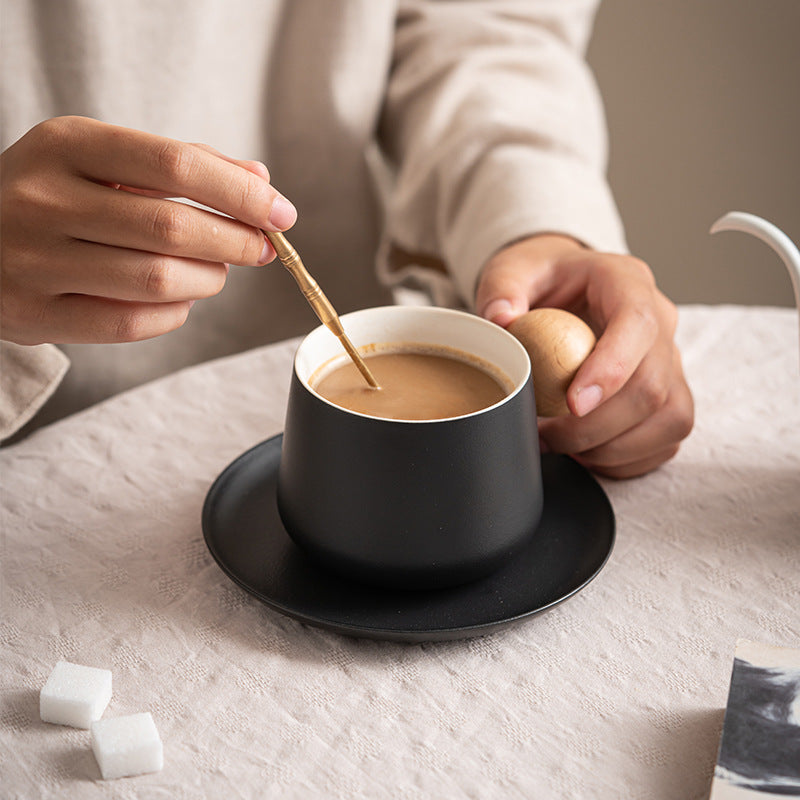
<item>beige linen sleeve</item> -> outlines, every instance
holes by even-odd
[[[621,223],[605,177],[607,143],[604,113],[594,79],[583,58],[597,3],[593,0],[407,0],[399,4],[393,64],[379,132],[381,147],[393,170],[394,184],[387,200],[387,219],[378,265],[379,275],[390,283],[420,275],[420,267],[443,267],[453,277],[461,302],[472,307],[477,277],[485,262],[501,247],[534,233],[557,232],[570,235],[593,249],[624,252],[626,248]]]
[[[62,351],[53,345],[24,346],[0,340],[0,440],[4,440],[17,431],[33,417],[55,390],[69,367],[69,361]]]

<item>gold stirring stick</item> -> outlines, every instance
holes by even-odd
[[[361,356],[346,335],[336,311],[317,283],[304,266],[297,252],[281,232],[261,231],[269,240],[276,252],[280,261],[295,279],[303,294],[322,323],[337,336],[346,351],[369,385],[376,390],[381,388]]]

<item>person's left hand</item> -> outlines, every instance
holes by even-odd
[[[586,320],[598,337],[597,345],[577,373],[566,395],[571,414],[538,420],[542,450],[568,454],[597,473],[614,478],[628,478],[649,472],[674,456],[693,425],[693,402],[674,340],[677,317],[676,307],[659,291],[648,265],[632,256],[593,252],[567,236],[545,234],[522,240],[499,251],[483,269],[476,293],[476,312],[504,327],[533,307],[554,307],[568,310]]]

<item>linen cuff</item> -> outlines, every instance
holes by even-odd
[[[460,296],[469,308],[473,308],[475,291],[479,274],[486,263],[498,250],[525,237],[543,233],[556,233],[571,236],[593,250],[623,253],[628,251],[623,229],[608,183],[597,169],[567,154],[541,153],[526,147],[505,146],[493,152],[476,171],[470,181],[455,219],[443,238],[444,256]]]
[[[5,439],[17,431],[34,416],[56,389],[69,367],[69,360],[64,353],[52,344],[25,346],[0,340],[0,440]]]

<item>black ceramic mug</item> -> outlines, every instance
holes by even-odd
[[[542,513],[543,497],[535,406],[529,357],[520,343],[502,328],[471,314],[442,308],[398,306],[360,310],[340,318],[355,347],[391,344],[399,350],[431,345],[453,348],[492,365],[504,377],[508,393],[499,403],[467,415],[437,420],[408,421],[373,417],[341,408],[320,396],[308,382],[325,364],[340,357],[342,348],[335,336],[322,326],[303,339],[295,356],[280,463],[277,496],[282,521],[295,543],[319,564],[352,579],[396,588],[423,589],[451,586],[479,578],[497,569],[534,534]]]

